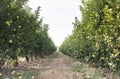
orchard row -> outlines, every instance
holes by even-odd
[[[28,7],[26,3],[29,1],[27,0],[1,0],[0,3],[0,67],[8,60],[12,60],[16,61],[13,63],[17,63],[18,58],[19,56],[28,58],[33,57],[37,58],[38,57],[43,57],[43,56],[51,54],[52,52],[56,50],[56,48],[53,42],[49,36],[48,33],[48,24],[44,24],[42,20],[42,18],[39,18],[40,14],[40,7],[39,7],[33,12],[32,12],[30,7]]]
[[[107,68],[113,71],[120,70],[120,0],[83,0],[83,5],[81,6],[80,7],[82,14],[82,20],[80,21],[76,18],[75,17],[74,28],[72,35],[68,36],[61,46],[60,47],[60,51],[68,55],[76,58],[82,61],[84,61],[91,62],[91,63],[102,67]]]

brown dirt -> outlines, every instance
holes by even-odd
[[[72,58],[63,54],[60,52],[56,52],[52,54],[54,55],[51,55],[51,56],[39,59],[39,61],[32,61],[29,63],[24,62],[26,61],[20,61],[21,64],[18,65],[20,66],[16,68],[10,67],[9,68],[11,68],[13,70],[24,70],[22,71],[33,70],[38,71],[38,75],[36,75],[34,79],[120,79],[120,77],[117,76],[110,73],[106,73],[102,74],[102,77],[100,73],[102,73],[100,72],[102,71],[94,67],[88,66],[88,64],[86,63],[80,63],[79,61]],[[83,69],[79,71],[75,70],[75,67],[80,65],[84,66],[81,68]],[[6,66],[5,68],[2,69],[4,69],[4,73],[8,73],[9,75],[9,73],[5,71],[8,71],[8,68],[6,70]],[[57,56],[55,56],[54,54],[57,54],[59,55]],[[39,73],[40,71],[40,75]]]
[[[43,63],[42,61],[40,65],[39,65],[41,69],[41,74],[35,78],[38,79],[89,79],[89,76],[94,74],[95,72],[95,68],[84,68],[87,69],[83,72],[81,72],[73,71],[74,67],[78,65],[78,64],[82,64],[80,62],[76,61],[71,58],[67,56],[62,54],[63,53],[57,52],[54,53],[59,53],[59,57],[55,58],[48,58],[44,60],[43,59]],[[97,79],[99,79],[98,77]]]

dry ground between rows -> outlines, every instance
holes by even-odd
[[[24,61],[21,62],[19,66],[16,70],[29,71],[27,70],[32,71],[37,71],[38,73],[39,74],[35,75],[34,79],[120,79],[120,77],[117,76],[107,72],[103,73],[104,72],[95,67],[89,66],[88,64],[79,62],[79,61],[72,58],[68,56],[63,54],[60,52],[56,52],[51,55],[47,57],[39,59],[39,61],[35,61],[28,63],[27,63]],[[77,67],[79,68],[76,68]]]

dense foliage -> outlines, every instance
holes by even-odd
[[[1,0],[0,3],[0,67],[4,64],[7,59],[15,60],[15,62],[16,64],[19,56],[20,56],[28,58],[29,57],[43,57],[44,55],[48,55],[52,53],[52,52],[56,50],[56,48],[53,42],[49,36],[47,32],[48,32],[48,25],[43,23],[42,21],[42,17],[40,20],[39,18],[39,14],[40,8],[39,6],[35,12],[32,12],[30,7],[28,7],[26,3],[27,3],[28,0]]]
[[[76,17],[75,20],[73,34],[69,36],[66,39],[60,47],[60,51],[61,51],[66,54],[76,58],[82,61],[92,62],[92,63],[102,67],[107,68],[113,71],[119,70],[120,68],[120,0],[83,0],[83,4],[80,8],[82,13],[82,21],[79,21]]]

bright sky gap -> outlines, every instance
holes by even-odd
[[[60,46],[67,36],[71,34],[73,29],[73,27],[72,23],[74,22],[74,18],[77,17],[79,18],[77,19],[81,19],[81,15],[79,7],[81,4],[81,0],[29,0],[28,4],[34,11],[39,5],[41,8],[40,16],[43,17],[44,17],[44,23],[49,24],[49,34],[52,39],[54,42],[56,46]]]

